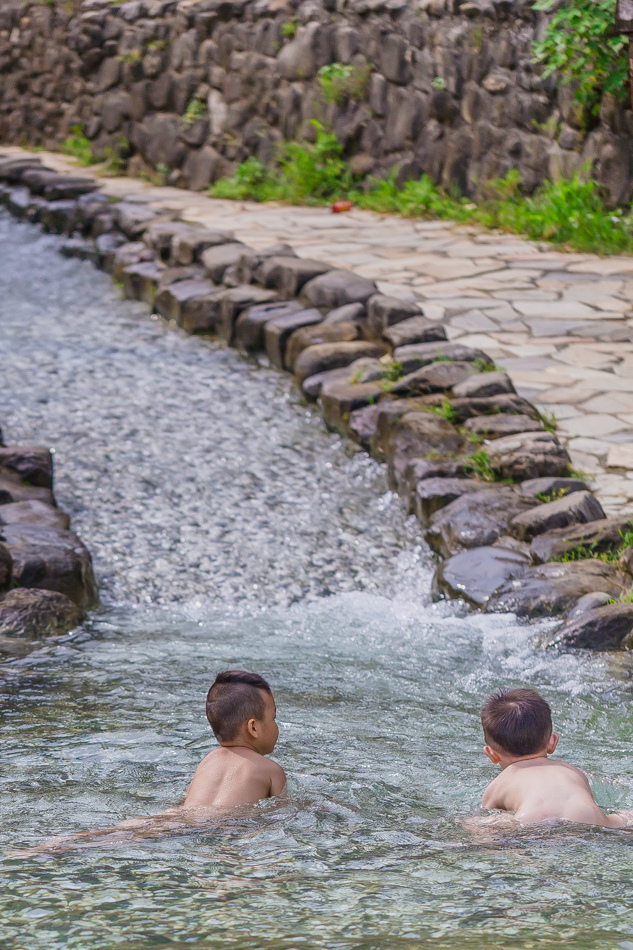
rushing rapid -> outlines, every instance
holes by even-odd
[[[477,706],[494,685],[529,684],[542,690],[553,705],[562,755],[588,771],[602,807],[633,807],[632,669],[630,655],[560,654],[538,648],[539,628],[519,625],[511,617],[462,614],[455,605],[430,603],[431,556],[373,460],[324,429],[319,415],[301,403],[287,376],[151,319],[145,307],[120,300],[109,278],[56,252],[57,239],[0,216],[0,331],[2,342],[0,421],[10,442],[46,442],[56,449],[56,493],[94,557],[103,606],[81,630],[0,667],[1,795],[0,926],[3,948],[92,950],[162,946],[209,948],[398,948],[410,946],[633,948],[633,834],[580,828],[528,830],[487,841],[475,840],[461,825],[495,772],[482,753]],[[140,840],[23,861],[6,855],[11,849],[40,843],[50,835],[100,827],[176,804],[212,738],[204,717],[204,693],[217,670],[238,664],[268,677],[277,698],[281,736],[275,755],[289,774],[289,800],[266,802],[219,825],[156,840]]]

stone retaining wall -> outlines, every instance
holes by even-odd
[[[387,465],[390,483],[401,495],[439,561],[433,584],[435,597],[455,597],[486,611],[511,611],[525,619],[554,617],[565,621],[553,637],[555,643],[601,649],[633,646],[633,521],[608,517],[584,480],[570,470],[569,455],[534,406],[516,393],[510,378],[481,350],[448,341],[443,323],[425,316],[418,304],[379,294],[373,281],[315,260],[300,258],[288,244],[254,251],[229,232],[200,229],[134,195],[115,203],[99,192],[96,180],[47,171],[35,157],[0,159],[0,199],[14,214],[66,236],[60,248],[63,254],[93,261],[121,282],[126,297],[144,301],[163,317],[190,332],[212,334],[248,354],[265,353],[272,366],[291,372],[307,401],[318,403],[327,426],[352,439]]]
[[[53,491],[53,457],[48,446],[18,445],[6,447],[0,431],[0,655],[21,656],[31,648],[34,641],[46,635],[63,633],[79,625],[85,617],[85,610],[97,605],[98,599],[90,555],[81,541],[70,529],[70,517],[58,508]]]
[[[279,140],[314,136],[313,118],[334,129],[358,175],[383,175],[397,165],[401,181],[428,172],[436,182],[473,194],[478,183],[518,168],[529,191],[546,177],[569,175],[589,161],[613,204],[629,200],[633,189],[633,114],[605,96],[599,117],[583,116],[571,89],[552,77],[544,81],[532,62],[532,44],[546,24],[526,0],[179,0],[130,0],[118,5],[110,0],[3,0],[0,12],[0,140],[13,143],[58,147],[78,124],[85,130],[96,156],[131,155],[130,174],[160,174],[169,182],[199,191],[250,155],[269,161]],[[325,103],[316,71],[333,61],[352,67],[352,76],[335,103]]]

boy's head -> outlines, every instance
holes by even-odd
[[[487,745],[484,750],[495,764],[508,757],[517,758],[543,753],[550,753],[554,751],[557,739],[552,732],[551,710],[549,704],[534,690],[526,688],[518,688],[509,690],[498,690],[491,694],[484,703],[481,710],[481,720]]]
[[[221,745],[246,745],[265,755],[273,751],[279,732],[275,720],[276,708],[269,684],[260,675],[240,670],[230,670],[218,674],[207,695],[206,706],[206,715],[216,737]]]

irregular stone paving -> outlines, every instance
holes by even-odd
[[[575,468],[589,476],[607,514],[633,514],[633,257],[566,253],[510,235],[483,231],[446,222],[404,219],[356,210],[335,216],[326,208],[291,207],[219,200],[185,190],[152,186],[142,181],[122,177],[101,179],[100,187],[106,194],[119,197],[134,195],[139,200],[177,211],[187,220],[211,228],[233,230],[238,238],[257,250],[282,241],[291,244],[300,255],[349,269],[376,282],[381,293],[419,301],[427,317],[445,322],[450,339],[485,350],[510,374],[518,392],[558,419],[558,437],[565,443]],[[45,164],[61,172],[77,169],[71,159],[45,152],[40,156]],[[20,148],[2,147],[5,154],[24,154]]]

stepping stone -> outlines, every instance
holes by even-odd
[[[530,558],[520,553],[500,546],[484,546],[461,552],[449,558],[438,566],[433,581],[432,590],[434,599],[444,596],[451,598],[462,598],[477,608],[483,607],[495,591],[509,581],[523,576],[530,567]]]

